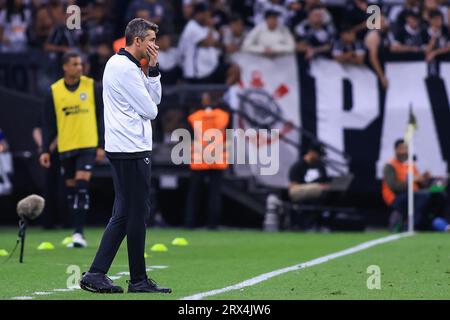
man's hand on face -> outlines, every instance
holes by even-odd
[[[157,57],[159,48],[160,47],[153,43],[149,43],[146,50],[147,50],[147,52],[149,63],[149,67],[155,67],[157,63]]]

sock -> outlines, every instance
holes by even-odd
[[[67,187],[66,185],[66,194],[67,206],[68,214],[70,218],[74,217],[75,213],[74,212],[74,206],[75,192],[75,187]]]
[[[88,190],[88,181],[84,180],[76,180],[75,191],[76,189],[75,195],[73,209],[74,207],[74,217],[75,233],[83,234],[83,231],[86,219],[87,213],[89,210],[90,202]]]

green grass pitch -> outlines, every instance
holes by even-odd
[[[147,267],[152,269],[147,273],[162,286],[170,286],[173,290],[172,295],[141,294],[99,295],[86,292],[78,289],[67,291],[67,281],[72,274],[66,273],[70,265],[80,266],[81,271],[86,271],[93,258],[104,229],[87,229],[86,236],[90,246],[85,249],[69,249],[62,246],[61,241],[69,235],[68,231],[44,231],[34,227],[27,232],[24,264],[18,264],[18,250],[10,261],[4,263],[5,257],[0,257],[0,299],[11,299],[17,297],[31,297],[35,300],[52,299],[178,299],[194,294],[233,285],[261,274],[303,262],[354,246],[362,242],[386,236],[384,232],[318,234],[285,232],[279,233],[266,233],[255,231],[188,231],[180,229],[157,230],[149,229],[147,233]],[[450,234],[420,233],[414,236],[383,244],[315,266],[283,274],[253,286],[209,297],[207,299],[402,299],[450,299]],[[128,271],[126,247],[124,242],[108,275],[115,276]],[[15,242],[17,231],[12,228],[0,228],[0,248],[10,251]],[[381,271],[381,289],[368,290],[367,285],[369,265],[378,265]],[[169,248],[168,252],[150,252],[150,246],[155,243],[164,243]],[[176,237],[185,237],[189,242],[188,247],[172,246],[171,241]],[[51,241],[55,246],[54,250],[38,251],[37,246],[44,241]],[[126,289],[127,274],[114,281]]]

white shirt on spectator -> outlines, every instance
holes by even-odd
[[[202,26],[196,20],[190,20],[185,27],[180,37],[178,49],[181,55],[181,59],[183,74],[185,78],[203,78],[212,74],[219,64],[220,50],[214,47],[202,47],[198,44],[207,38],[210,29],[206,26]],[[214,30],[214,36],[216,40],[219,38],[219,34]]]
[[[3,36],[9,39],[9,43],[1,42],[1,52],[18,52],[25,51],[27,47],[27,38],[26,31],[28,26],[31,21],[31,12],[28,10],[24,10],[24,20],[21,15],[16,13],[12,14],[9,21],[7,19],[7,10],[5,9],[0,11],[0,24],[4,29]]]
[[[249,33],[245,39],[242,47],[242,51],[261,54],[265,52],[266,48],[270,48],[273,52],[278,54],[287,53],[293,53],[295,50],[295,41],[291,33],[287,27],[280,25],[274,30],[269,30],[265,21],[252,29]]]
[[[178,49],[174,47],[172,47],[167,50],[163,51],[160,50],[158,53],[158,58],[159,68],[163,71],[168,71],[173,69],[174,68],[178,65],[179,65],[180,59]]]

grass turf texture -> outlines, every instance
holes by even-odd
[[[27,233],[24,264],[18,264],[18,252],[4,265],[4,257],[0,258],[0,299],[9,299],[19,296],[32,296],[34,300],[45,299],[177,299],[197,293],[225,287],[267,272],[293,265],[351,247],[365,241],[382,237],[388,233],[343,233],[323,234],[301,233],[265,233],[253,231],[221,231],[217,232],[176,230],[148,230],[146,250],[150,257],[146,259],[148,267],[165,265],[169,268],[149,271],[149,275],[161,285],[172,287],[172,295],[152,294],[136,294],[102,295],[76,290],[69,292],[56,292],[52,290],[65,288],[69,274],[65,273],[69,265],[79,265],[82,271],[86,271],[95,254],[103,229],[88,229],[86,235],[90,246],[85,249],[69,249],[62,246],[61,241],[68,235],[68,231],[43,231],[39,229],[30,229]],[[207,299],[450,299],[450,235],[426,233],[384,244],[309,268],[287,273],[250,287],[213,296]],[[368,290],[365,284],[369,275],[365,272],[369,265],[378,265],[381,269],[381,290]],[[128,271],[126,246],[124,241],[108,275]],[[0,228],[0,247],[10,251],[16,239],[17,230],[8,228]],[[169,252],[150,252],[150,247],[155,243],[164,243],[169,247]],[[185,247],[177,247],[170,244],[175,237],[186,237],[190,244]],[[57,248],[47,251],[37,251],[37,246],[44,241],[51,241]],[[127,275],[114,282],[126,288]],[[48,295],[37,295],[33,292],[54,292]]]

